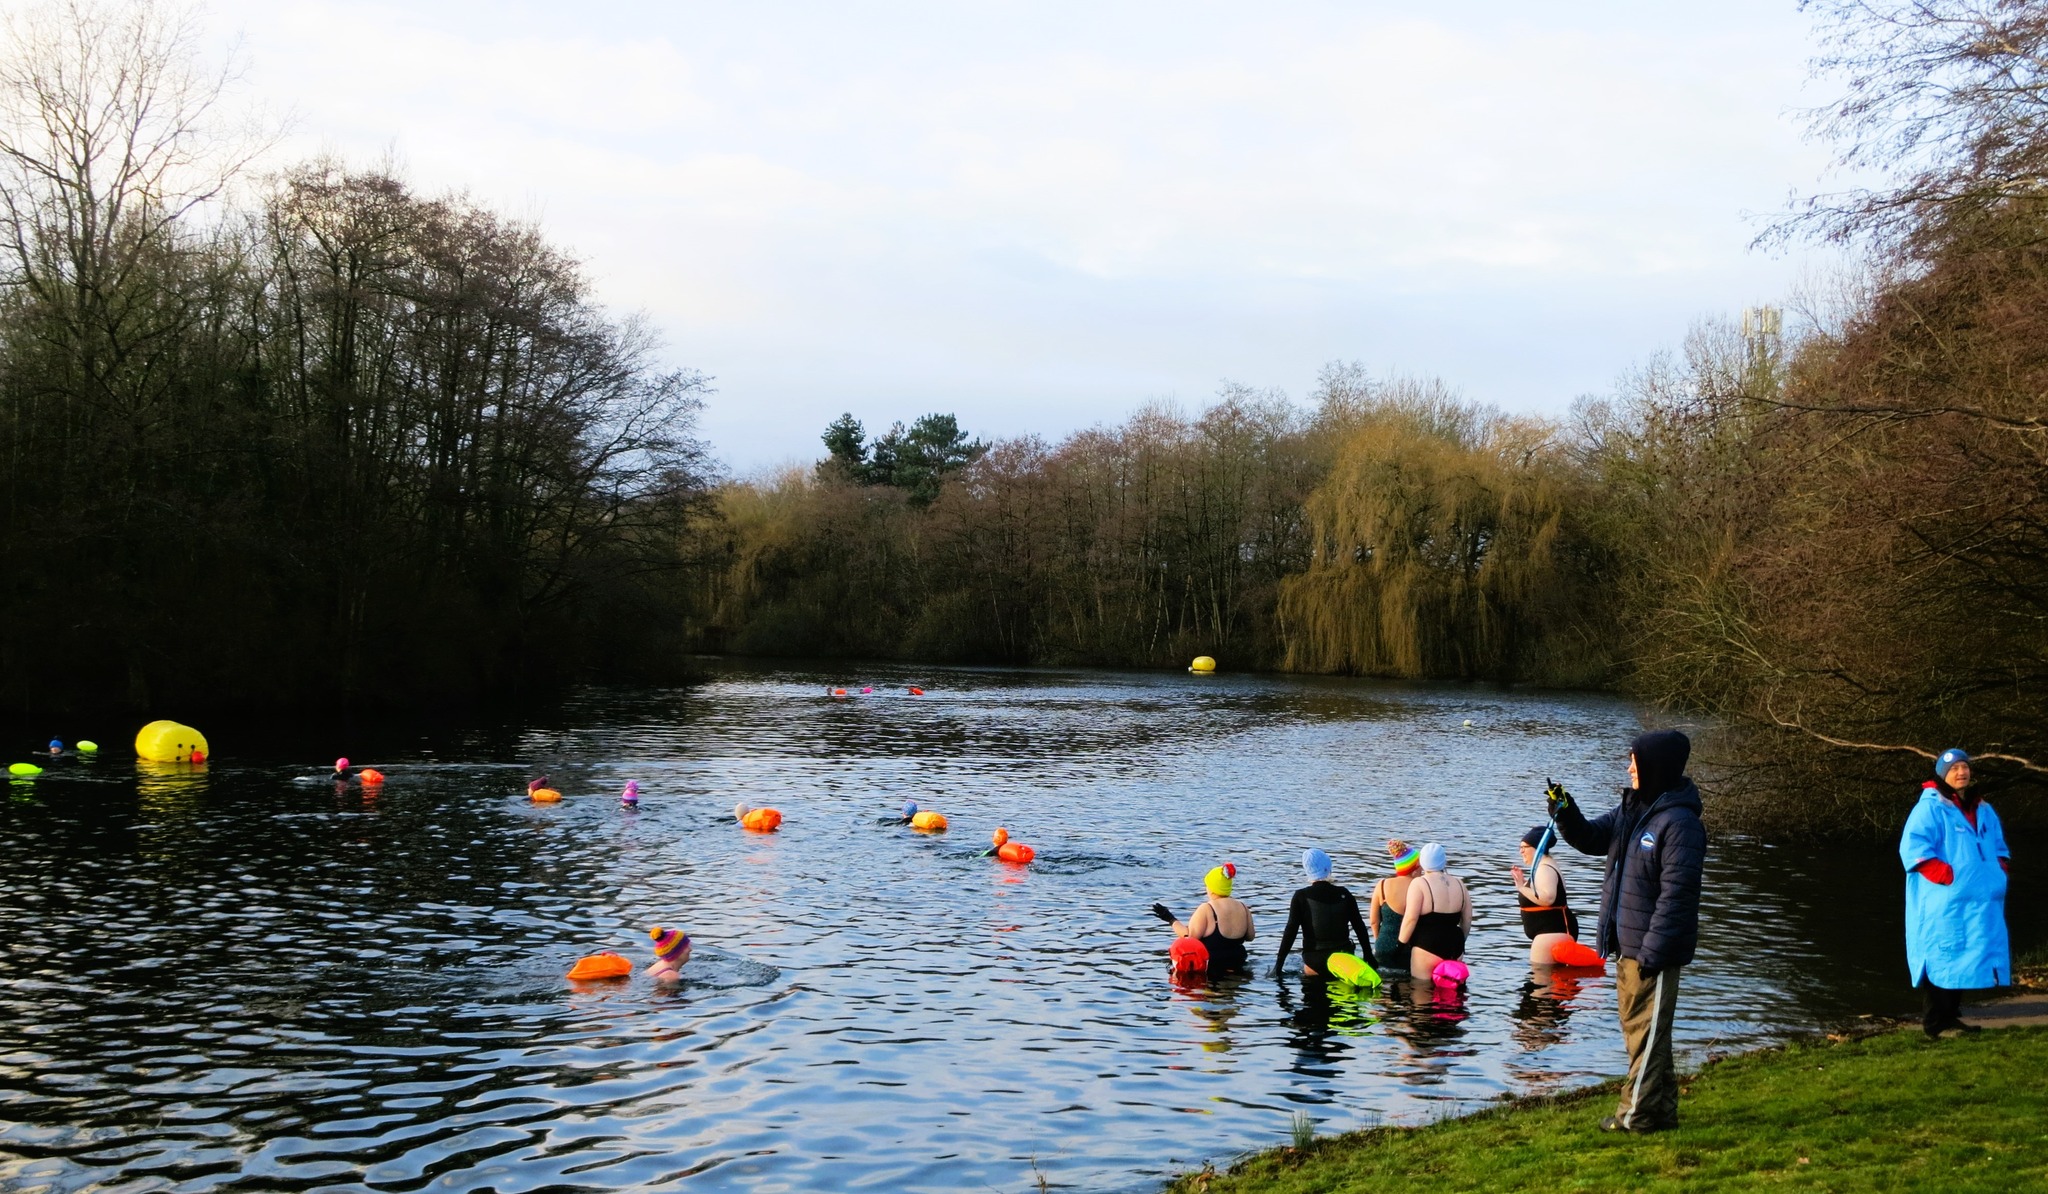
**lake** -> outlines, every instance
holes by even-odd
[[[1638,710],[1611,697],[1288,677],[720,663],[705,682],[675,689],[593,689],[524,724],[331,740],[305,728],[255,741],[213,726],[211,765],[140,772],[110,726],[105,756],[11,785],[0,827],[8,963],[0,989],[0,1186],[10,1190],[567,1190],[679,1185],[694,1190],[1153,1189],[1174,1172],[1285,1141],[1298,1113],[1324,1132],[1450,1116],[1500,1097],[1586,1084],[1625,1068],[1610,977],[1532,977],[1507,870],[1553,776],[1598,812],[1622,780]],[[1898,863],[1887,847],[1776,848],[1719,838],[1710,847],[1700,959],[1684,972],[1676,1037],[1690,1062],[1869,1014],[1906,1011]],[[1295,974],[1267,977],[1306,845],[1322,846],[1363,902],[1392,836],[1443,843],[1479,907],[1462,1000],[1396,987],[1374,999],[1335,999]],[[1228,858],[1257,920],[1257,977],[1189,990],[1169,983],[1154,900],[1188,914],[1208,868]],[[681,986],[565,981],[577,956],[610,948],[645,964],[653,924],[683,926],[698,945]],[[389,774],[381,796],[337,790],[321,775],[342,752]],[[885,822],[906,798],[948,815],[952,831],[928,837]],[[1599,881],[1596,861],[1565,852],[1564,876],[1590,923]],[[1028,869],[979,857],[998,825],[1039,852]],[[2014,893],[2015,943],[2040,939],[2038,884]],[[735,801],[782,810],[779,834],[748,834],[732,822]],[[566,799],[532,805],[524,786],[545,771]],[[637,811],[616,798],[629,777],[643,792]],[[877,691],[836,702],[832,684]]]

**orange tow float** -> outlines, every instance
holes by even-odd
[[[1011,841],[1006,829],[998,828],[993,834],[994,852],[1000,860],[1017,864],[1028,864],[1035,858],[1035,850],[1028,845]]]
[[[634,967],[632,962],[619,954],[605,951],[579,959],[565,977],[572,980],[596,980],[629,977]]]
[[[771,808],[750,809],[747,805],[741,803],[735,806],[734,814],[739,823],[747,830],[764,833],[775,832],[779,827],[783,819],[782,814],[778,810]]]

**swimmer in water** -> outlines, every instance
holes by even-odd
[[[1549,851],[1538,863],[1535,858],[1536,850],[1547,831],[1547,826],[1538,825],[1524,835],[1520,847],[1522,865],[1509,868],[1516,891],[1524,931],[1531,941],[1529,956],[1532,966],[1547,967],[1555,964],[1553,949],[1559,942],[1577,939],[1577,919],[1570,907],[1561,875]],[[1536,870],[1525,875],[1524,868],[1533,865]]]
[[[1235,865],[1227,862],[1208,871],[1204,881],[1209,897],[1193,911],[1185,924],[1181,922],[1162,904],[1155,903],[1151,909],[1154,915],[1171,926],[1175,937],[1193,937],[1208,950],[1210,974],[1248,973],[1248,965],[1245,947],[1255,936],[1252,914],[1242,902],[1232,897]]]
[[[689,961],[693,948],[690,936],[678,929],[666,929],[656,925],[649,932],[656,959],[643,972],[659,981],[671,982],[680,980],[680,969]]]
[[[338,788],[348,787],[356,783],[356,777],[351,774],[350,767],[350,760],[343,756],[335,761],[332,778]]]
[[[1374,959],[1382,971],[1404,972],[1408,969],[1410,948],[1401,942],[1399,935],[1409,888],[1420,867],[1418,850],[1411,850],[1405,841],[1394,839],[1386,843],[1387,852],[1394,861],[1394,874],[1375,883],[1370,899],[1369,924]]]
[[[527,790],[530,797],[536,792],[550,787],[549,778],[545,773],[529,782]]]
[[[54,738],[48,742],[46,754],[53,760],[62,757],[64,753],[64,743],[60,740]]]
[[[1469,896],[1461,880],[1446,873],[1447,857],[1442,845],[1430,843],[1420,849],[1421,875],[1407,891],[1407,908],[1400,928],[1400,940],[1410,946],[1409,973],[1418,979],[1431,979],[1438,962],[1461,959],[1473,919]]]
[[[1330,882],[1334,863],[1320,847],[1304,851],[1303,867],[1310,884],[1294,893],[1274,968],[1277,977],[1298,933],[1302,935],[1303,975],[1314,977],[1326,974],[1326,958],[1333,952],[1351,953],[1354,948],[1351,935],[1355,930],[1360,941],[1370,941],[1354,896],[1347,888]]]

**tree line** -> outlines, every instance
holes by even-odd
[[[14,14],[0,80],[0,518],[10,584],[0,588],[0,695],[18,710],[116,704],[142,707],[412,705],[531,696],[606,661],[654,658],[683,644],[685,525],[708,500],[706,462],[692,430],[706,379],[661,367],[649,329],[603,311],[580,267],[533,228],[460,197],[423,197],[390,172],[312,161],[237,192],[248,141],[216,133],[224,76],[199,69],[192,26],[173,10],[145,3],[118,10],[51,7]]]

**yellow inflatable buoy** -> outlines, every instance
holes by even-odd
[[[82,740],[76,743],[76,750],[82,754],[92,754],[97,752],[99,748],[96,742],[88,740]]]
[[[14,776],[23,777],[33,777],[41,774],[44,770],[39,766],[28,763],[14,763],[9,765],[9,773]]]
[[[189,762],[206,759],[209,753],[207,739],[196,729],[168,720],[159,720],[150,723],[141,729],[136,736],[135,747],[138,758],[145,761],[164,762]]]
[[[1214,673],[1217,667],[1216,662],[1213,658],[1205,655],[1194,659],[1189,669],[1194,674],[1207,674]]]

